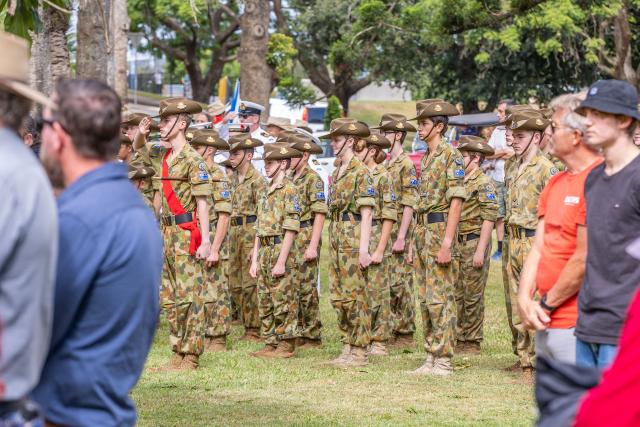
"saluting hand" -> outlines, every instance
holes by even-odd
[[[138,128],[139,132],[145,136],[149,134],[150,130],[151,123],[151,119],[148,117],[144,117],[140,122]]]

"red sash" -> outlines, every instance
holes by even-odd
[[[185,209],[181,204],[176,195],[169,179],[168,170],[167,159],[173,149],[168,149],[163,159],[162,170],[162,185],[164,196],[173,216],[177,216],[186,213]],[[198,227],[197,218],[197,208],[193,214],[193,221],[184,223],[177,225],[182,229],[190,232],[190,241],[189,254],[194,256],[202,241],[201,233]]]

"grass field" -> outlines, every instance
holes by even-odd
[[[256,426],[261,425],[316,426],[336,425],[363,426],[419,425],[424,426],[528,426],[534,419],[534,406],[531,386],[523,385],[517,375],[500,370],[516,361],[510,350],[510,340],[504,306],[504,298],[499,262],[492,265],[486,296],[485,338],[482,356],[455,357],[455,374],[447,378],[415,377],[406,373],[421,364],[424,357],[420,326],[417,335],[419,343],[412,351],[393,351],[389,357],[373,359],[368,367],[351,370],[343,370],[321,365],[325,361],[336,356],[340,351],[335,315],[328,301],[328,281],[326,271],[326,251],[323,251],[321,275],[322,288],[321,305],[325,344],[323,349],[298,351],[295,359],[267,361],[250,357],[247,353],[262,346],[238,341],[242,329],[235,326],[231,338],[231,350],[223,354],[204,354],[198,371],[186,373],[159,373],[146,371],[132,394],[138,408],[140,426]],[[167,328],[163,320],[146,367],[158,367],[170,358]]]

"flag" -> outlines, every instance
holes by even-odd
[[[230,112],[236,112],[236,114],[239,110],[240,102],[240,87],[239,78],[236,82],[234,89],[233,96],[231,100],[229,111]]]

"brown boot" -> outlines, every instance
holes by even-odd
[[[501,369],[505,372],[519,372],[522,368],[520,362],[521,361],[516,361],[514,364],[509,366],[510,367],[503,368]]]
[[[466,342],[464,341],[457,341],[455,346],[454,348],[454,352],[455,354],[464,353],[466,350]]]
[[[386,348],[385,343],[376,341],[373,341],[370,346],[368,351],[368,355],[371,356],[388,356],[388,352]]]
[[[294,357],[295,353],[294,354],[295,348],[295,339],[286,339],[281,341],[280,341],[275,351],[275,352],[269,354],[269,357],[278,358],[289,358]]]
[[[421,366],[415,370],[410,372],[410,374],[415,375],[425,375],[430,374],[434,364],[434,357],[431,353],[427,353],[425,361],[422,366]]]
[[[430,372],[431,375],[442,376],[448,376],[453,374],[453,368],[452,359],[449,357],[438,357],[440,358],[435,358],[434,362],[433,367]]]
[[[307,349],[322,348],[322,341],[318,339],[318,340],[314,339],[304,338],[301,337],[296,340],[296,348],[303,349]]]
[[[252,342],[262,342],[258,329],[254,328],[246,328],[245,331],[244,335],[240,338],[240,340]]]
[[[355,367],[364,366],[368,365],[368,360],[367,351],[366,347],[351,346],[351,354],[342,362],[341,367]]]
[[[352,348],[350,344],[344,344],[343,347],[341,354],[336,358],[332,360],[327,362],[327,364],[337,366],[341,365],[345,360],[351,356],[351,352]]]
[[[535,373],[533,368],[531,367],[526,367],[528,368],[523,368],[521,374],[522,379],[525,384],[534,384],[535,382]]]
[[[480,355],[481,353],[481,346],[480,342],[476,341],[467,341],[465,347],[465,351],[467,354],[474,355]]]
[[[257,351],[249,353],[252,356],[261,358],[270,357],[266,355],[275,352],[276,348],[276,346],[271,344],[266,344],[263,348]]]
[[[413,335],[414,334],[397,334],[393,346],[395,348],[410,348],[415,346]]]
[[[227,352],[226,341],[226,336],[220,336],[218,337],[207,337],[205,344],[205,352]]]
[[[199,356],[191,354],[186,354],[182,361],[181,366],[180,364],[179,370],[195,370],[198,368],[199,364]]]

